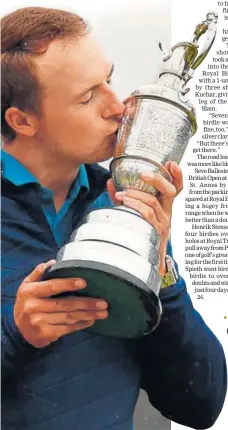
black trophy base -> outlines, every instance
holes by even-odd
[[[144,282],[136,278],[129,273],[107,264],[81,260],[70,260],[55,263],[45,274],[45,279],[66,278],[78,277],[83,278],[87,281],[87,287],[74,293],[70,292],[57,295],[62,297],[71,295],[85,297],[99,298],[105,300],[109,305],[108,310],[109,316],[103,320],[97,320],[89,330],[93,331],[101,335],[118,338],[133,338],[142,336],[147,334],[154,330],[159,323],[161,315],[161,305],[158,297],[149,288]]]

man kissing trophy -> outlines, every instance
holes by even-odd
[[[56,263],[46,272],[45,279],[57,278],[80,277],[87,280],[87,288],[77,292],[77,295],[101,298],[109,302],[109,317],[104,320],[99,320],[89,329],[106,336],[131,338],[147,334],[158,326],[162,312],[159,296],[161,285],[161,278],[158,273],[160,237],[156,231],[137,211],[122,205],[111,208],[94,210],[85,216],[80,226],[72,234],[70,242],[61,248],[57,256]],[[195,134],[197,127],[195,110],[187,95],[189,90],[186,85],[193,75],[194,70],[201,64],[213,44],[216,34],[217,13],[209,11],[204,22],[196,26],[191,42],[182,42],[175,45],[163,58],[164,66],[161,70],[157,84],[141,87],[132,93],[127,100],[125,113],[118,133],[115,154],[110,166],[112,176],[117,192],[130,188],[158,195],[158,191],[140,178],[143,171],[157,172],[171,182],[171,176],[164,166],[170,160],[180,163],[190,138]],[[200,52],[198,49],[198,40],[206,32],[206,40]],[[163,46],[159,44],[163,52]]]

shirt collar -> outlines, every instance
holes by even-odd
[[[31,183],[35,183],[39,184],[39,182],[35,176],[21,163],[14,157],[10,154],[3,150],[1,150],[1,155],[2,165],[4,177],[15,185],[20,186]],[[72,186],[71,191],[74,195],[74,189],[83,186],[89,190],[89,183],[87,173],[84,165],[81,165],[77,176]]]
[[[22,164],[14,157],[3,150],[1,152],[1,157],[4,176],[7,179],[15,185],[17,186],[21,186],[30,183],[39,183],[35,176]]]
[[[89,183],[88,176],[86,170],[85,165],[81,165],[79,171],[77,178],[78,178],[78,184],[79,186],[83,186],[89,190],[90,186],[89,188]]]

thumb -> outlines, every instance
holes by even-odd
[[[42,263],[36,266],[34,270],[24,279],[24,283],[29,283],[34,282],[41,281],[46,270],[56,262],[54,259],[52,259],[45,263]]]
[[[117,200],[115,196],[116,190],[114,183],[112,179],[109,179],[107,182],[107,190],[111,199],[115,205],[119,205],[122,203],[118,200]]]

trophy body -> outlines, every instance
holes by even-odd
[[[117,206],[111,209],[101,209],[93,211],[86,215],[80,227],[72,233],[70,242],[59,251],[56,263],[46,272],[46,279],[51,278],[82,277],[87,280],[87,288],[77,292],[77,295],[101,298],[109,302],[109,317],[105,320],[96,321],[90,329],[107,336],[130,338],[144,335],[155,329],[160,321],[162,311],[159,296],[161,281],[158,270],[160,238],[156,230],[135,211],[125,206]],[[192,76],[194,70],[205,57],[215,39],[217,15],[212,12],[207,14],[207,20],[197,26],[191,43],[186,42],[175,45],[164,59],[166,66],[161,72],[157,84],[140,88],[133,93],[126,102],[126,110],[118,133],[114,159],[110,165],[112,176],[116,189],[119,191],[131,188],[158,195],[157,190],[143,181],[140,175],[146,171],[160,174],[169,181],[173,180],[164,165],[168,160],[180,162],[190,139],[197,129],[195,110],[187,96],[186,84]],[[208,37],[202,51],[198,53],[197,39],[207,31]]]

